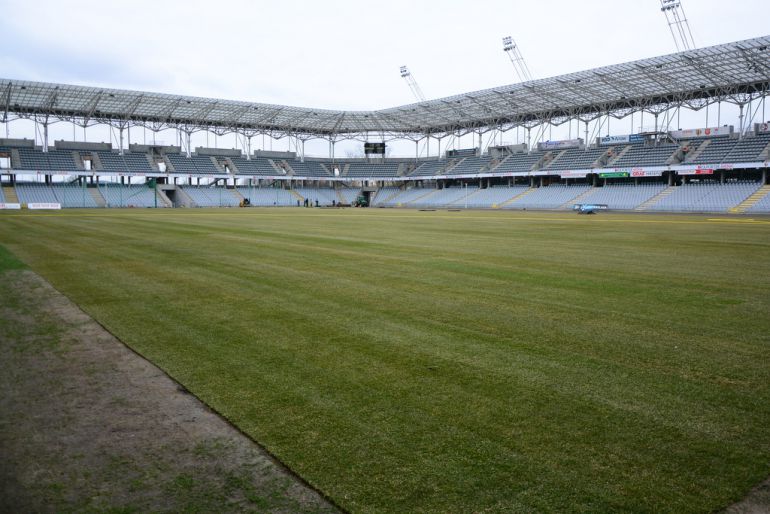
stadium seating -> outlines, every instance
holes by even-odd
[[[64,208],[93,208],[98,207],[96,203],[87,187],[76,184],[59,184],[49,185],[38,183],[17,183],[15,189],[20,202],[23,204],[34,203],[58,203]]]
[[[529,172],[533,167],[536,164],[544,157],[544,153],[540,152],[532,152],[530,153],[516,153],[509,156],[500,163],[497,167],[492,170],[493,173]]]
[[[490,157],[481,157],[471,156],[465,158],[452,168],[446,172],[447,175],[474,174],[480,172],[490,164]]]
[[[327,177],[331,175],[324,168],[320,162],[310,161],[302,162],[297,160],[295,161],[289,161],[289,165],[293,170],[295,175],[303,177]],[[272,174],[275,174],[274,169]]]
[[[275,187],[259,188],[252,188],[241,186],[237,190],[244,198],[249,200],[252,206],[296,206],[298,202],[301,202],[300,198],[292,193],[290,190]]]
[[[394,186],[389,186],[387,187],[383,187],[379,189],[372,199],[371,204],[374,206],[384,206],[387,200],[396,196],[400,194],[402,190],[398,187]]]
[[[633,145],[619,158],[607,166],[619,168],[624,167],[651,166],[665,166],[667,162],[673,155],[678,150],[679,146],[674,144],[665,143],[657,146]]]
[[[295,189],[296,193],[300,195],[303,199],[307,199],[314,204],[318,200],[319,205],[328,206],[339,201],[335,190],[331,188],[310,188],[300,187]]]
[[[667,187],[664,183],[651,183],[638,185],[630,184],[609,184],[603,187],[594,188],[586,194],[580,198],[580,203],[607,204],[609,209],[626,210],[631,210],[636,208],[645,202],[657,195]]]
[[[739,140],[726,137],[707,139],[707,145],[704,150],[698,153],[698,147],[705,141],[702,139],[690,140],[689,145],[690,151],[684,162],[688,164],[711,165],[717,165],[723,161],[727,155],[737,143]]]
[[[128,167],[123,157],[117,153],[109,152],[96,152],[97,155],[102,165],[104,171],[111,171],[123,173],[127,171]]]
[[[418,181],[423,177],[437,176],[452,179],[460,175],[524,173],[541,170],[552,172],[604,168],[662,167],[678,163],[681,148],[687,147],[682,164],[731,169],[731,164],[754,163],[767,159],[764,152],[770,145],[770,133],[749,134],[742,138],[728,136],[682,140],[679,144],[669,142],[645,143],[514,153],[498,161],[487,155],[477,155],[477,148],[455,151],[447,157],[413,161],[402,160],[373,163],[360,160],[325,161],[318,159],[303,162],[290,158],[255,156],[250,160],[238,155],[226,158],[234,163],[236,175],[258,177],[288,175],[321,179],[328,178],[333,167],[338,167],[346,179],[389,179],[403,173]],[[495,186],[479,188],[477,184],[466,188],[450,182],[422,188],[385,187],[372,200],[372,206],[404,206],[426,208],[467,206],[475,208],[540,209],[568,208],[571,202],[607,204],[610,209],[686,212],[768,212],[769,198],[758,195],[744,202],[759,186],[758,182],[736,182],[734,173],[728,171],[726,184],[699,180],[668,190],[662,182],[650,181],[637,185],[620,182],[593,188],[583,185],[557,183],[541,188]],[[82,159],[92,156],[98,172],[109,174],[157,172],[146,153],[110,151],[108,145],[79,150],[70,143],[71,149],[52,148],[47,153],[36,147],[20,145],[0,148],[3,153],[10,156],[12,168],[28,171],[69,172],[83,171]],[[276,188],[239,186],[239,191],[255,205],[271,206],[276,205],[294,206],[306,198],[313,204],[354,203],[361,190],[343,185],[341,189],[301,186],[297,183]],[[102,204],[102,198],[75,184],[58,184],[23,183],[18,188],[21,203],[54,202],[66,207],[96,207]],[[225,173],[221,157],[217,162],[210,155],[194,154],[190,157],[173,151],[164,155],[174,172],[199,176]],[[108,206],[155,206],[154,194],[144,186],[122,186],[110,184],[99,188]],[[231,190],[214,187],[183,186],[195,206],[236,206],[241,198]]]
[[[197,207],[235,207],[239,206],[241,200],[233,190],[222,187],[202,187],[186,186],[181,188],[193,201]]]
[[[248,160],[242,157],[233,157],[231,159],[237,169],[237,173],[240,175],[278,176],[284,174],[272,166],[267,158],[259,157],[253,157],[252,159]]]
[[[409,203],[409,207],[428,208],[447,207],[455,204],[462,207],[464,198],[472,194],[478,189],[477,186],[470,186],[468,187],[454,187],[435,190],[432,194],[416,198]]]
[[[378,194],[376,205],[386,207],[392,207],[405,205],[417,200],[421,197],[431,194],[437,191],[436,189],[428,188],[409,188],[411,189],[399,190],[395,195],[391,195],[387,197]]]
[[[739,204],[759,188],[760,184],[756,182],[740,182],[721,184],[714,182],[706,182],[704,183],[691,183],[674,188],[671,193],[648,207],[648,210],[657,211],[700,212],[726,212],[730,208]]]
[[[745,212],[752,213],[770,213],[770,194],[767,194],[756,203]]]
[[[126,153],[122,156],[116,152],[97,151],[96,153],[103,167],[104,171],[143,173],[150,173],[155,171],[150,165],[147,158],[147,154],[141,153]]]
[[[483,189],[479,189],[467,198],[467,202],[463,200],[463,204],[470,208],[486,208],[497,207],[528,190],[530,186],[514,186],[510,187],[504,186],[500,186]]]
[[[352,204],[356,200],[360,193],[360,189],[348,188],[343,188],[338,190],[338,194],[342,199],[343,204]]]
[[[591,169],[610,149],[616,157],[614,161],[611,154],[604,167],[613,168],[651,166],[665,166],[681,147],[676,144],[662,142],[656,145],[637,143],[612,147],[606,146],[547,151],[536,150],[512,154],[498,163],[486,155],[477,156],[475,149],[460,150],[446,158],[421,161],[415,169],[410,162],[404,165],[398,162],[375,163],[338,161],[341,170],[347,169],[345,176],[352,178],[384,178],[397,176],[401,167],[412,170],[409,175],[417,177],[426,176],[471,174],[488,171],[496,173],[526,172],[531,170],[539,163],[543,170]],[[13,152],[14,158],[13,168],[38,171],[83,171],[78,155],[94,154],[101,163],[100,171],[146,173],[156,171],[145,153],[126,152],[122,157],[117,151],[54,149],[44,152],[37,146],[0,147],[0,151]],[[721,164],[755,162],[762,160],[761,153],[770,143],[770,133],[750,134],[741,139],[736,137],[694,138],[681,142],[687,149],[683,164],[692,164],[714,166]],[[180,153],[168,152],[164,155],[176,173],[203,174],[220,174],[226,171],[208,155],[194,154],[189,158]],[[283,160],[274,160],[258,156],[248,160],[242,156],[229,157],[235,165],[239,175],[277,176],[291,173],[288,169],[284,170]],[[321,160],[304,161],[286,160],[294,175],[304,177],[329,177],[332,164],[324,166]],[[554,159],[550,161],[546,158],[549,154]]]
[[[583,169],[587,169],[591,168],[593,163],[606,153],[609,147],[600,147],[598,148],[583,149],[581,148],[570,148],[562,155],[551,163],[546,169],[560,170]]]
[[[51,187],[43,184],[35,184],[17,183],[15,187],[18,198],[22,204],[33,203],[59,203],[58,200]]]
[[[433,160],[429,161],[426,161],[422,163],[416,168],[412,172],[409,176],[434,176],[442,174],[445,168],[449,163],[448,161],[444,160]]]
[[[751,162],[756,162],[761,160],[760,154],[770,143],[770,133],[765,133],[752,137],[746,137],[733,146],[722,162],[732,163]]]
[[[193,155],[189,158],[181,154],[167,153],[166,157],[173,167],[175,173],[204,174],[220,174],[225,171],[217,169],[212,161],[210,156],[200,155]]]
[[[18,150],[22,169],[27,170],[50,170],[50,166],[45,153],[29,148],[19,148]]]
[[[52,171],[79,171],[82,169],[77,166],[74,159],[73,152],[69,150],[50,150],[47,152],[30,148],[22,147],[18,149],[22,169],[29,170]]]
[[[50,150],[47,154],[49,165],[49,169],[59,171],[77,171],[82,170],[82,167],[77,166],[74,159],[73,151],[69,150]]]
[[[503,207],[510,209],[556,209],[569,202],[589,190],[591,186],[583,185],[576,185],[566,186],[559,184],[553,184],[547,187],[541,187],[536,189],[532,192],[517,199]]]
[[[104,184],[99,186],[99,191],[105,200],[107,207],[126,207],[149,208],[156,206],[155,191],[144,184],[136,185]],[[164,203],[157,201],[157,207],[165,207]]]
[[[395,163],[351,163],[346,176],[351,177],[369,178],[370,177],[394,177],[397,175],[399,164]]]

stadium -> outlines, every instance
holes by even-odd
[[[770,179],[770,121],[764,105],[770,93],[770,35],[696,48],[679,1],[660,2],[678,51],[534,79],[513,39],[502,40],[518,81],[427,100],[407,66],[399,70],[415,100],[388,108],[334,109],[58,81],[0,78],[5,137],[0,139],[0,365],[4,395],[0,408],[0,511],[513,512],[765,512],[770,510]]]
[[[376,111],[332,111],[70,85],[0,80],[5,99],[4,121],[16,116],[42,123],[42,146],[31,140],[3,139],[0,149],[8,181],[3,190],[9,204],[59,204],[63,207],[182,207],[297,206],[308,200],[318,206],[352,205],[360,196],[376,207],[523,209],[570,209],[575,203],[602,204],[613,210],[691,212],[769,213],[770,209],[767,164],[770,154],[770,125],[763,119],[768,80],[767,50],[770,38],[765,37],[717,46]],[[48,146],[48,125],[55,118],[84,126],[100,122],[118,130],[118,144],[58,141]],[[669,130],[680,109],[704,109],[726,101],[740,106],[740,124]],[[385,137],[437,144],[439,157],[385,158]],[[148,126],[154,130],[175,129],[182,146],[133,144],[124,149],[124,132]],[[645,114],[655,121],[652,130],[638,134],[594,136],[613,117],[620,119]],[[200,131],[232,133],[245,144],[243,149],[191,148],[191,134]],[[381,143],[367,143],[365,159],[334,158],[334,142],[345,138],[366,141],[379,136]],[[296,141],[300,152],[250,151],[252,140],[267,134]],[[546,126],[574,123],[586,136],[566,140],[542,141]],[[331,150],[329,158],[305,158],[303,148],[308,139],[327,139]],[[527,142],[516,145],[494,145],[494,136],[521,127],[527,130]],[[479,146],[441,151],[442,139],[478,135]],[[491,133],[492,140],[482,149],[483,135]],[[22,182],[16,178],[33,176],[40,181]]]

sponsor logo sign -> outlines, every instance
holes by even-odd
[[[28,203],[26,208],[33,210],[57,210],[61,209],[61,203]]]
[[[606,145],[623,144],[629,142],[629,135],[622,135],[620,136],[605,136],[600,139],[600,145]]]
[[[677,175],[711,175],[714,173],[714,169],[701,168],[694,168],[696,169],[682,170],[677,171]]]
[[[653,171],[641,169],[633,169],[630,173],[630,177],[641,177],[662,176],[662,170]]]
[[[582,142],[582,139],[570,139],[572,140],[552,141],[541,142],[537,145],[539,150],[547,150],[568,148],[581,146]]]
[[[714,137],[731,135],[732,127],[728,126],[724,126],[722,127],[718,127],[702,128],[682,130],[673,131],[669,132],[670,136],[675,139],[683,139],[701,137]]]
[[[573,210],[608,210],[608,204],[573,204]]]
[[[0,203],[0,210],[17,210],[21,209],[21,204],[17,203]]]
[[[627,135],[605,136],[600,138],[600,145],[606,146],[607,145],[615,145],[620,144],[639,143],[645,141],[642,135],[636,134]]]

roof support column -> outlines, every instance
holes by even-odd
[[[186,155],[189,159],[191,156],[191,133],[189,130],[185,130],[184,133],[184,142],[186,153]]]
[[[531,150],[531,127],[527,126],[529,127],[526,127],[527,131],[527,138],[528,154]]]
[[[48,143],[49,134],[48,136],[48,123],[47,118],[46,120],[43,124],[43,138],[42,151],[44,152],[48,152],[49,148]]]
[[[721,99],[718,103],[718,117],[717,126],[721,126]]]
[[[740,102],[739,107],[739,139],[743,138],[744,116],[744,104]]]

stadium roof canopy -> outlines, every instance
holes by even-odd
[[[357,137],[373,133],[392,138],[417,139],[511,127],[561,123],[572,119],[591,120],[604,115],[622,117],[634,112],[660,113],[672,107],[699,108],[719,100],[743,104],[754,98],[766,95],[770,87],[770,36],[758,38],[619,64],[543,79],[492,88],[398,107],[368,111],[329,110],[72,85],[0,79],[0,99],[4,122],[15,117],[34,118],[39,121],[64,120],[83,125],[105,123],[121,128],[138,125],[155,130],[175,128],[189,134],[201,130],[241,133],[248,136],[265,133],[279,137],[287,135],[301,139],[322,138],[333,140]]]

